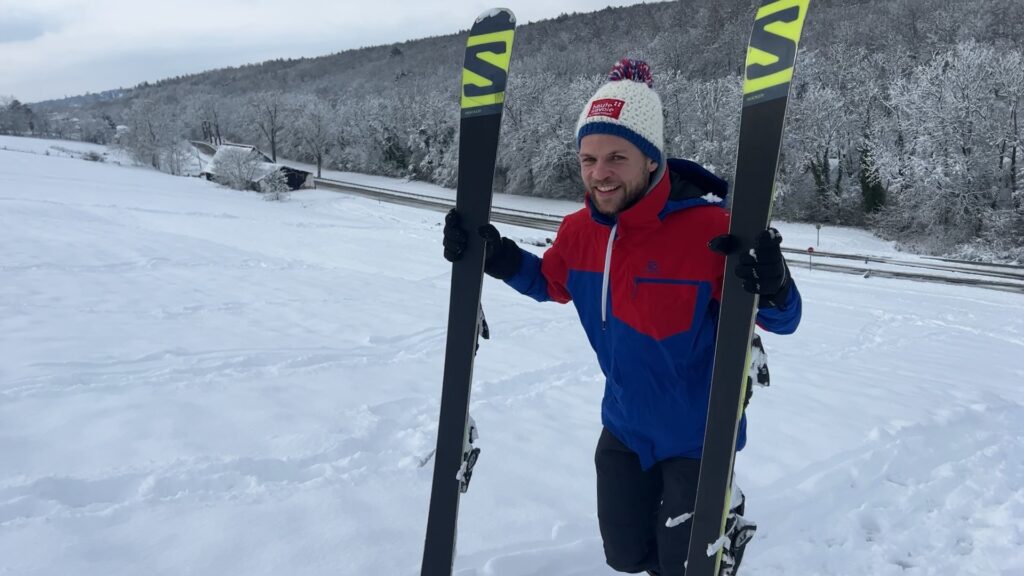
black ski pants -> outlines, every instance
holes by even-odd
[[[649,570],[661,576],[683,576],[692,522],[687,521],[670,528],[668,522],[694,510],[700,460],[683,458],[666,459],[645,471],[641,469],[638,457],[605,428],[598,442],[595,456],[597,483],[598,517],[607,563],[618,572],[639,573]]]

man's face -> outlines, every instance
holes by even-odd
[[[648,186],[650,174],[657,169],[657,164],[644,155],[637,147],[627,140],[618,136],[603,134],[591,134],[583,138],[580,144],[579,158],[582,179],[592,202],[599,212],[609,216],[613,216],[632,206],[643,194]]]

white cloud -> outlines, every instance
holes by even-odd
[[[26,102],[105,90],[218,67],[255,62],[273,58],[316,56],[362,46],[386,44],[469,29],[475,16],[494,5],[484,0],[361,0],[250,0],[151,2],[136,0],[37,0],[27,9],[20,0],[0,0],[0,94],[12,94]],[[571,0],[555,3],[545,0],[508,2],[521,23],[554,17],[563,12],[585,12],[603,9],[609,0]],[[638,2],[627,0],[611,3],[619,6]]]

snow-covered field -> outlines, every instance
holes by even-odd
[[[72,158],[6,150],[0,150],[0,575],[416,575],[421,556],[432,469],[420,464],[433,448],[442,370],[450,266],[440,257],[440,214],[324,192],[303,191],[278,204],[202,181]],[[794,336],[765,336],[773,387],[756,391],[749,411],[751,440],[736,464],[759,533],[748,549],[744,575],[1021,575],[1024,567],[1024,296],[987,290],[794,270],[806,303],[803,325]],[[606,576],[596,522],[592,456],[599,429],[600,373],[572,307],[535,304],[489,278],[483,295],[493,338],[479,350],[472,406],[484,450],[462,507],[457,575],[463,576]],[[824,229],[821,249],[890,254],[890,247],[860,232]],[[813,244],[814,228],[781,224],[786,239]],[[512,237],[542,237],[545,233],[505,227]]]
[[[76,141],[13,137],[13,136],[0,135],[0,152],[24,153],[48,156],[71,158],[81,158],[90,153],[105,159],[114,159],[118,162],[127,161],[120,152],[102,145]]]

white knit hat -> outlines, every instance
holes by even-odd
[[[656,163],[662,164],[664,143],[662,105],[659,96],[652,88],[653,82],[649,66],[643,61],[624,58],[614,66],[609,75],[609,82],[600,87],[583,109],[577,125],[577,147],[584,137],[591,134],[611,134],[627,139]]]

